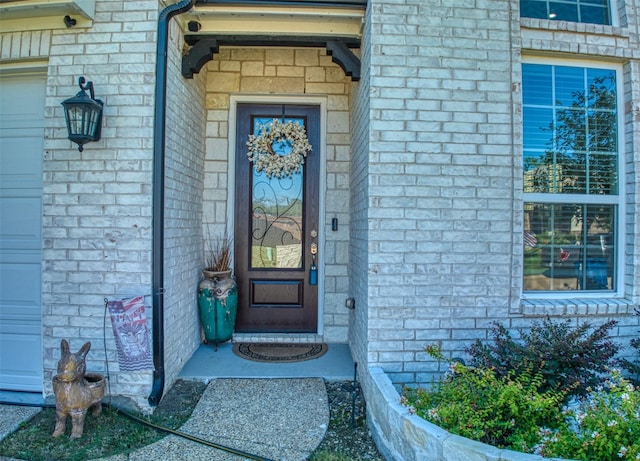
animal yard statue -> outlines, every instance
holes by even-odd
[[[53,377],[53,387],[56,403],[56,423],[53,437],[58,437],[65,432],[67,415],[71,415],[72,425],[71,439],[82,437],[87,410],[91,408],[93,416],[101,415],[102,407],[101,401],[105,393],[105,377],[100,374],[86,374],[86,364],[85,360],[91,346],[90,342],[85,343],[77,353],[71,353],[69,344],[64,338],[61,342],[61,357],[58,363],[58,374]]]

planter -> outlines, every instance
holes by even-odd
[[[384,371],[379,368],[369,368],[364,378],[365,382],[367,409],[367,420],[377,447],[388,461],[415,461],[419,460],[440,461],[543,461],[547,460],[568,461],[560,458],[544,458],[538,455],[529,454],[498,448],[453,434],[409,412],[407,408],[400,403],[400,396]]]
[[[198,302],[199,314],[205,343],[213,342],[217,348],[217,344],[231,340],[233,333],[236,319],[238,298],[237,291],[237,286],[231,271],[217,272],[203,270],[203,278],[199,284],[198,291]]]

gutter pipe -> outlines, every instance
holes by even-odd
[[[169,21],[175,16],[189,11],[195,4],[195,0],[184,0],[168,6],[159,14],[156,59],[156,74],[154,115],[152,197],[152,269],[153,317],[152,327],[153,359],[154,367],[152,389],[147,401],[152,406],[157,406],[161,399],[163,393],[165,381],[164,356],[164,232],[165,153],[167,72],[167,54],[169,38]]]

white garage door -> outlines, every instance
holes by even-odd
[[[44,107],[46,77],[40,74],[0,75],[0,390],[41,391],[43,382],[41,311],[41,259],[42,175]]]

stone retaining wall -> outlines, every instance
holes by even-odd
[[[380,451],[388,461],[536,461],[549,460],[550,458],[501,449],[452,434],[433,424],[409,412],[407,408],[400,404],[400,396],[384,371],[379,368],[370,368],[365,378],[368,382],[367,408],[367,417],[370,429]]]

